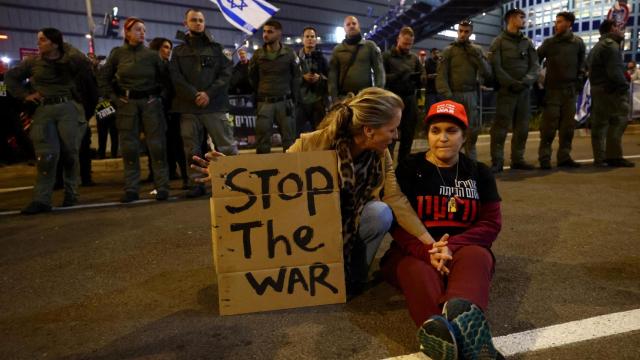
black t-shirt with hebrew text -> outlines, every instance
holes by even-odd
[[[481,203],[501,201],[494,176],[485,164],[474,161],[461,153],[458,164],[448,168],[439,168],[442,179],[435,165],[425,159],[426,152],[420,152],[410,156],[397,167],[396,172],[397,180],[402,191],[406,196],[419,217],[428,229],[433,238],[437,240],[444,234],[455,235],[461,233],[477,221]],[[448,212],[448,201],[453,196],[457,197],[456,212]],[[458,173],[456,182],[456,167]]]

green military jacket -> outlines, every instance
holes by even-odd
[[[83,71],[90,71],[90,64],[88,58],[78,50],[65,42],[63,46],[63,55],[59,59],[53,60],[46,59],[39,55],[24,60],[5,74],[5,81],[8,91],[16,98],[22,99],[29,95],[29,89],[25,84],[25,80],[30,79],[30,87],[45,97],[67,96],[70,97],[74,96],[76,76]]]
[[[538,59],[536,51],[530,39],[521,32],[513,34],[503,30],[494,40],[490,48],[490,59],[493,69],[494,75],[502,89],[508,89],[513,85],[517,84],[529,87],[533,85],[538,79],[539,67]]]
[[[400,96],[407,96],[414,95],[417,89],[426,78],[426,72],[425,67],[421,65],[419,59],[415,54],[410,52],[406,53],[402,53],[395,47],[383,54],[383,61],[386,79],[385,84],[386,88],[391,91]]]
[[[614,35],[608,34],[601,37],[599,41],[592,49],[587,60],[589,71],[589,78],[591,87],[596,88],[603,89],[608,92],[624,94],[628,90],[629,84],[624,76],[625,68],[622,58],[620,44],[622,39]]]
[[[228,91],[232,73],[233,64],[223,53],[223,47],[218,43],[206,32],[201,35],[190,36],[182,32],[178,32],[177,38],[185,42],[173,49],[170,65],[170,73],[176,95],[172,102],[172,111],[179,113],[197,113],[226,112],[229,108]],[[197,92],[206,92],[210,100],[207,108],[201,108],[194,103]]]
[[[329,95],[334,98],[352,92],[356,93],[365,88],[373,86],[384,88],[385,82],[385,74],[382,60],[381,51],[375,43],[369,40],[362,39],[357,45],[349,45],[344,41],[333,49],[329,67]],[[357,47],[361,47],[351,68],[347,69],[351,58]],[[371,79],[373,71],[373,84]],[[342,89],[339,84],[343,84]]]
[[[442,53],[442,61],[439,62],[437,71],[436,86],[437,92],[441,95],[450,98],[453,92],[463,92],[476,91],[479,83],[479,77],[486,79],[491,77],[491,67],[482,49],[478,46],[469,42],[460,43],[462,42],[455,41],[448,46]]]
[[[160,57],[157,52],[146,47],[142,43],[134,47],[126,43],[123,46],[117,47],[112,50],[104,65],[100,70],[98,80],[101,93],[106,98],[114,99],[125,94],[127,90],[131,91],[157,93],[165,98],[170,85],[168,66]]]
[[[585,74],[585,59],[586,49],[584,43],[581,38],[575,35],[570,30],[563,34],[557,34],[552,37],[546,39],[543,43],[537,50],[538,57],[541,62],[546,58],[545,88],[554,89],[559,89],[571,87],[577,88],[582,86]]]
[[[276,97],[290,95],[296,103],[300,97],[300,91],[301,75],[298,57],[292,49],[281,44],[281,46],[277,53],[268,53],[265,46],[256,50],[249,64],[249,79],[258,96]]]

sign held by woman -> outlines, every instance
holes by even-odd
[[[210,169],[213,196],[211,202],[214,262],[218,281],[220,314],[225,315],[345,302],[345,291],[339,189],[335,151],[249,155],[219,158]]]

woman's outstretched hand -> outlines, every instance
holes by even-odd
[[[225,155],[219,152],[215,151],[211,151],[206,154],[204,159],[198,156],[193,156],[192,158],[194,162],[189,166],[193,169],[205,175],[204,177],[193,179],[199,183],[206,183],[210,181],[211,177],[209,171],[209,165],[211,161],[216,161],[218,157],[225,156]]]

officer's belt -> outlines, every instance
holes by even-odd
[[[119,96],[123,96],[129,99],[141,99],[148,98],[153,96],[157,96],[161,93],[157,90],[145,91],[128,90]]]
[[[271,96],[273,97],[267,96],[257,96],[256,102],[261,102],[274,103],[284,101],[291,99],[291,95],[285,95],[283,96]]]
[[[69,96],[55,96],[51,97],[47,97],[45,98],[41,101],[41,105],[51,105],[65,103],[73,100],[73,98]]]

